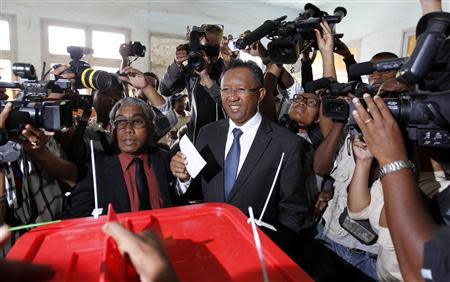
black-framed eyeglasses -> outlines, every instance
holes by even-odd
[[[233,92],[240,96],[245,95],[251,92],[256,92],[260,89],[258,88],[253,88],[249,89],[243,88],[233,89],[235,90],[228,88],[223,88],[220,90],[222,95],[229,95],[233,93]]]
[[[318,107],[319,103],[320,103],[319,100],[313,98],[309,98],[304,96],[301,94],[295,94],[293,97],[292,101],[296,103],[305,103],[307,106],[312,107]]]
[[[144,119],[140,118],[135,118],[133,119],[118,119],[113,122],[114,126],[119,130],[123,130],[126,129],[129,124],[135,129],[141,129],[145,127],[146,127],[146,122]]]

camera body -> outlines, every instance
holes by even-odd
[[[64,131],[72,126],[72,104],[70,100],[47,101],[43,100],[52,92],[57,92],[61,93],[72,94],[74,90],[71,82],[65,79],[37,80],[36,76],[34,72],[34,68],[31,64],[13,63],[12,70],[15,75],[21,76],[22,79],[16,82],[0,83],[0,87],[20,89],[20,93],[18,98],[12,102],[13,108],[6,122],[6,129],[13,134],[19,134],[26,124],[31,124],[38,128],[42,128],[49,131]],[[0,110],[1,112],[8,101],[0,101]]]
[[[129,47],[129,51],[128,56],[139,57],[145,57],[146,50],[146,46],[142,45],[140,42],[136,41],[131,41],[128,43]]]

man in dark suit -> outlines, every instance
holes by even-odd
[[[103,208],[103,214],[106,213],[108,204],[112,203],[116,212],[127,212],[141,210],[161,208],[171,206],[169,191],[170,184],[172,177],[169,166],[170,153],[155,146],[148,145],[152,134],[154,114],[149,105],[140,99],[128,97],[117,102],[110,113],[110,118],[113,134],[119,153],[111,155],[104,153],[96,155],[96,172],[98,199],[99,208]],[[90,216],[94,208],[94,201],[93,178],[90,165],[88,165],[86,176],[79,182],[70,196],[66,216],[72,217]]]
[[[236,60],[224,73],[221,83],[221,93],[222,105],[229,118],[204,126],[200,131],[195,145],[207,162],[207,164],[200,174],[202,191],[205,202],[224,202],[234,205],[247,215],[249,205],[253,208],[256,218],[260,215],[270,190],[282,153],[285,153],[280,172],[272,195],[266,211],[262,220],[275,226],[279,232],[272,238],[280,244],[279,234],[296,233],[300,231],[307,211],[304,187],[302,176],[303,166],[303,149],[299,138],[289,131],[270,121],[258,112],[258,105],[265,95],[265,90],[263,86],[263,75],[261,70],[255,63]],[[183,194],[190,185],[190,176],[186,170],[186,157],[179,151],[171,160],[171,169],[174,175],[178,177],[177,184],[178,193]]]

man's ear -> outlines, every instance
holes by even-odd
[[[260,88],[258,91],[258,95],[259,95],[258,99],[258,103],[260,103],[263,99],[266,93],[266,89],[264,88]]]

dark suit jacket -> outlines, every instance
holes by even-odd
[[[126,185],[119,159],[117,155],[110,155],[101,153],[96,156],[96,164],[98,203],[99,207],[104,209],[102,215],[107,213],[108,204],[111,203],[117,213],[127,212],[131,212],[130,202]],[[68,200],[68,205],[65,214],[65,218],[81,217],[90,216],[94,208],[94,194],[91,164],[89,163],[86,176],[75,187]],[[171,201],[169,193],[171,181],[173,177],[170,171],[170,153],[157,147],[150,147],[149,152],[150,159],[160,190],[160,195],[163,201],[163,206],[167,207],[171,206]]]
[[[303,170],[303,149],[301,141],[295,134],[263,117],[261,124],[229,196],[227,203],[232,204],[248,215],[248,207],[252,206],[256,218],[260,215],[269,192],[283,151],[285,154],[279,175],[269,204],[262,220],[276,225],[280,223],[291,230],[299,233],[307,211],[306,199],[302,174]],[[200,131],[195,145],[207,162],[207,164],[201,173],[201,186],[205,202],[224,202],[224,181],[223,170],[225,147],[229,123],[227,118],[204,126]]]

